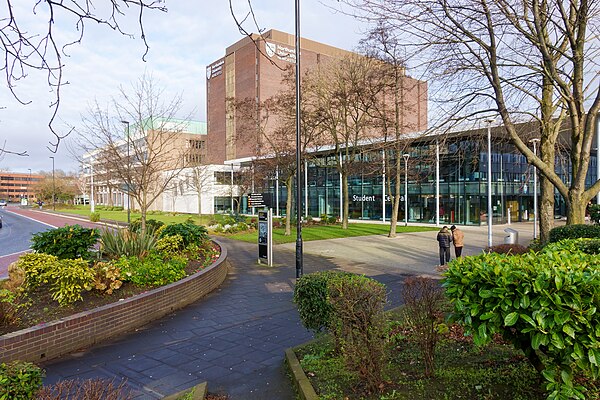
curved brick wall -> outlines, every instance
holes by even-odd
[[[0,336],[0,363],[15,360],[35,362],[45,361],[100,342],[106,339],[132,330],[164,316],[197,300],[217,288],[225,280],[227,273],[227,251],[221,244],[215,241],[221,248],[221,255],[215,263],[203,270],[182,280],[124,300],[52,322]]]

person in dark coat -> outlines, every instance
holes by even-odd
[[[440,265],[446,265],[450,260],[450,249],[452,241],[452,233],[449,231],[447,226],[444,226],[440,231],[437,236],[437,240],[439,243],[439,249]]]

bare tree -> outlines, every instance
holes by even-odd
[[[434,1],[341,0],[361,10],[360,17],[376,21],[385,19],[396,34],[403,37],[408,61],[414,64],[437,90],[430,91],[430,101],[437,101],[441,115],[440,122],[484,120],[499,115],[506,131],[515,146],[543,174],[542,229],[542,239],[546,238],[552,220],[551,184],[563,197],[567,206],[567,223],[583,223],[586,204],[600,191],[600,181],[585,189],[585,180],[589,166],[594,127],[600,105],[600,89],[596,72],[599,47],[598,30],[598,3],[586,1],[546,1],[530,0],[519,2],[504,0]],[[565,132],[570,138],[569,150],[571,169],[570,176],[562,177],[553,168],[559,132]],[[536,157],[528,143],[520,137],[517,126],[522,121],[534,121],[538,124],[542,153]]]
[[[28,76],[33,71],[40,71],[46,74],[48,85],[54,94],[54,100],[51,104],[52,114],[48,125],[55,138],[49,145],[49,149],[55,153],[62,139],[70,133],[62,134],[57,131],[54,126],[61,100],[61,87],[66,83],[63,79],[64,57],[69,55],[65,52],[70,46],[81,43],[85,32],[85,28],[89,23],[103,25],[123,35],[133,37],[133,35],[124,31],[122,26],[130,15],[136,16],[140,38],[146,46],[146,51],[142,57],[146,55],[149,49],[144,30],[143,19],[145,11],[157,11],[166,12],[166,8],[161,0],[68,0],[41,0],[32,2],[30,13],[45,21],[40,31],[29,32],[23,25],[28,15],[19,15],[12,0],[2,0],[5,6],[0,9],[0,52],[4,56],[0,62],[0,71],[4,74],[8,88],[16,100],[23,104],[29,104],[31,100],[24,99],[16,90],[17,83]],[[61,41],[55,31],[55,23],[65,21],[73,20],[77,35],[70,41]]]
[[[406,93],[412,92],[417,81],[406,79],[406,66],[402,53],[402,47],[398,37],[393,36],[393,31],[386,26],[385,21],[379,21],[379,23],[369,31],[365,39],[361,40],[361,47],[366,55],[382,61],[375,64],[381,80],[381,91],[371,113],[374,118],[374,125],[381,129],[383,141],[379,146],[386,155],[382,161],[387,178],[385,183],[391,202],[391,209],[389,237],[396,237],[397,220],[403,195],[401,184],[404,178],[403,173],[405,167],[403,155],[408,152],[412,141],[407,132],[412,132],[417,129],[406,115],[414,112],[414,107],[410,106],[406,100]]]
[[[123,185],[140,209],[142,229],[145,229],[146,215],[149,208],[168,187],[170,183],[189,163],[190,146],[186,146],[184,135],[189,123],[189,118],[181,119],[175,118],[181,109],[181,95],[169,100],[165,99],[163,90],[158,88],[152,77],[144,75],[132,85],[130,90],[120,88],[120,94],[107,109],[103,109],[96,103],[84,117],[80,136],[85,149],[94,158],[98,156],[105,163],[110,163],[112,173]],[[129,122],[127,130],[123,121]]]
[[[371,142],[376,136],[376,130],[372,128],[373,120],[372,113],[376,107],[382,88],[382,81],[378,75],[376,65],[378,61],[372,58],[358,55],[350,55],[311,72],[308,79],[309,83],[305,84],[306,98],[316,116],[313,121],[318,122],[323,141],[333,145],[333,152],[336,159],[336,168],[341,175],[342,183],[342,229],[348,229],[349,196],[348,179],[362,164],[361,157],[363,147]]]

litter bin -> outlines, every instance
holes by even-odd
[[[507,234],[504,239],[504,244],[518,244],[518,231],[511,228],[507,228],[503,230],[507,233]]]

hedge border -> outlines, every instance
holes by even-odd
[[[226,248],[218,241],[212,240],[222,249],[219,258],[210,266],[177,282],[110,304],[54,321],[0,336],[0,362],[8,362],[16,360],[38,363],[47,361],[96,344],[102,341],[133,330],[194,302],[219,287],[226,278],[228,269]]]

